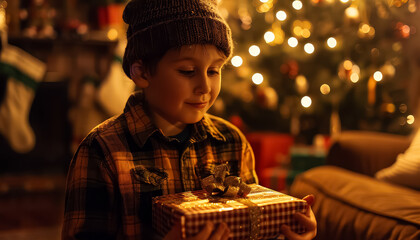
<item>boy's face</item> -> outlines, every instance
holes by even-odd
[[[145,74],[148,86],[144,88],[144,93],[155,124],[168,136],[176,134],[185,128],[186,124],[196,123],[202,119],[204,115],[212,105],[220,92],[221,80],[221,69],[226,62],[226,58],[214,45],[195,45],[191,46],[184,46],[179,49],[172,49],[168,51],[158,63],[154,74]]]

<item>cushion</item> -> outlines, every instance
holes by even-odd
[[[374,174],[377,179],[392,183],[401,185],[419,190],[420,190],[420,129],[415,135],[414,139],[407,150],[403,153],[398,155],[395,163],[389,167],[383,169]]]
[[[290,190],[290,194],[297,197],[302,197],[309,194],[315,194],[315,200],[313,210],[317,218],[318,228],[317,239],[340,240],[371,239],[420,239],[420,192],[412,189],[403,187],[378,180],[371,177],[346,170],[342,168],[331,166],[320,166],[312,169],[298,176],[294,182]]]

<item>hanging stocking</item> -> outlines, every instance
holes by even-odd
[[[44,76],[46,69],[46,65],[29,54],[18,48],[10,45],[3,47],[0,58],[0,75],[2,75],[2,81],[7,81],[5,95],[0,104],[0,134],[4,136],[9,143],[13,150],[19,153],[26,153],[33,149],[35,142],[35,136],[33,131],[29,124],[29,113],[37,86]]]
[[[135,88],[133,81],[126,76],[122,68],[122,58],[126,44],[124,41],[120,40],[116,48],[115,52],[115,56],[112,63],[107,77],[103,81],[99,88],[98,93],[98,101],[107,113],[111,116],[116,115],[122,113],[123,109],[128,98]]]

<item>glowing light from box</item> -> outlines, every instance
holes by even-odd
[[[281,10],[276,13],[276,18],[280,21],[285,21],[287,19],[287,15],[285,11]]]
[[[375,81],[379,82],[383,79],[383,75],[380,71],[376,71],[373,75],[373,77]]]
[[[407,123],[410,125],[414,123],[415,121],[415,119],[413,115],[408,115],[407,118]]]
[[[231,62],[234,67],[240,67],[243,63],[243,59],[239,56],[234,56],[233,58],[232,56]]]
[[[267,1],[269,0],[260,0],[260,2],[265,3],[269,2]]]
[[[297,10],[301,10],[303,6],[302,2],[299,0],[295,0],[294,2],[293,0],[292,7]]]
[[[337,41],[334,37],[330,37],[329,39],[328,37],[327,44],[330,48],[335,48],[337,45]]]
[[[329,85],[327,84],[323,84],[322,86],[321,84],[320,91],[323,95],[325,95],[329,94],[331,90]]]
[[[310,97],[308,96],[304,96],[301,100],[301,105],[306,108],[308,108],[312,105],[312,101]]]
[[[290,37],[288,40],[288,45],[293,48],[297,46],[298,44],[298,40],[294,37]]]
[[[315,49],[314,45],[310,43],[306,43],[304,46],[304,49],[306,53],[311,54],[315,51]]]
[[[256,73],[252,76],[252,80],[254,84],[259,85],[263,82],[264,79],[262,74],[260,73]]]
[[[346,3],[350,1],[348,0],[339,0],[343,3]]]
[[[115,28],[111,28],[108,32],[107,35],[108,39],[112,41],[117,40],[118,36],[118,32]]]
[[[256,45],[252,45],[249,49],[249,51],[250,55],[255,57],[259,55],[261,51],[260,52],[260,48]]]
[[[270,43],[274,41],[275,39],[275,34],[273,32],[269,31],[268,31],[264,34],[264,38],[266,42],[266,43]]]

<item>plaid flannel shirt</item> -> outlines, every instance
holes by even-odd
[[[181,148],[179,142],[175,139],[164,136],[160,130],[154,126],[144,110],[141,93],[136,93],[130,97],[123,112],[120,116],[109,119],[92,130],[80,145],[70,164],[67,180],[65,211],[62,239],[152,239],[156,236],[151,229],[152,198],[156,196],[201,189],[200,179],[210,175],[214,167],[219,164],[228,163],[230,167],[230,174],[238,176],[248,183],[258,183],[254,168],[254,157],[251,147],[242,133],[230,123],[217,117],[206,114],[202,120],[191,126],[190,137]]]

